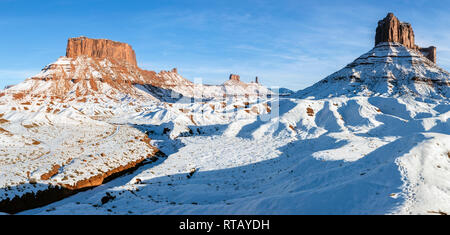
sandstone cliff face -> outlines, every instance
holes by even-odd
[[[389,13],[384,19],[378,22],[378,26],[376,30],[375,45],[376,45],[382,42],[395,42],[400,43],[411,49],[417,49],[417,46],[415,45],[415,41],[413,29],[409,23],[400,22],[397,17],[395,17],[393,13]]]
[[[137,65],[135,53],[131,46],[125,43],[117,42],[105,39],[92,39],[84,37],[80,37],[76,38],[69,38],[66,51],[66,57],[73,58],[83,55],[94,58],[107,58],[125,62],[136,66]]]
[[[389,13],[384,19],[379,21],[377,29],[376,28],[375,45],[384,42],[394,42],[402,44],[406,47],[420,52],[427,58],[436,64],[436,47],[421,48],[415,44],[415,39],[414,32],[412,28],[411,24],[404,22],[400,22],[397,17],[395,17],[393,13]]]

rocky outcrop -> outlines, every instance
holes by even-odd
[[[425,48],[419,48],[419,51],[427,58],[435,63],[436,63],[436,47],[432,46],[431,47]]]
[[[377,29],[376,28],[375,45],[384,42],[392,42],[399,43],[410,49],[416,50],[420,52],[427,58],[434,63],[436,63],[436,47],[422,48],[415,44],[415,39],[414,32],[412,28],[411,24],[404,22],[399,21],[397,17],[393,13],[389,13],[384,19],[379,21]]]
[[[400,43],[407,47],[411,49],[417,49],[417,46],[415,44],[415,39],[413,30],[410,24],[404,22],[400,22],[397,17],[395,17],[393,13],[389,13],[384,19],[378,22],[378,26],[376,30],[375,45],[376,45],[382,42],[395,42]]]
[[[241,81],[240,80],[240,76],[235,74],[231,74],[229,78],[229,80]]]
[[[57,165],[54,165],[50,171],[46,173],[41,176],[41,180],[48,180],[55,175],[56,175],[61,167],[62,166]]]
[[[79,181],[74,185],[47,185],[47,189],[42,190],[35,192],[28,192],[21,196],[16,196],[11,199],[0,200],[0,212],[3,212],[13,214],[26,210],[32,209],[44,206],[58,201],[78,193],[82,192],[110,181],[126,174],[131,173],[144,165],[154,163],[162,157],[166,158],[168,156],[154,147],[157,152],[139,160],[124,165],[100,175],[94,176],[88,179]],[[148,137],[145,141],[149,141]]]
[[[94,58],[101,58],[99,59],[107,58],[125,62],[136,66],[137,65],[135,53],[131,46],[125,43],[118,42],[105,39],[92,39],[84,37],[80,37],[76,38],[69,38],[66,51],[66,57],[75,58],[83,55]]]

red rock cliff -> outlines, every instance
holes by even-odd
[[[95,58],[109,58],[121,61],[127,62],[133,65],[137,65],[135,53],[131,46],[125,43],[118,42],[105,39],[92,39],[84,37],[80,37],[76,38],[69,38],[66,51],[66,56],[71,58],[75,58],[79,56],[83,55]]]
[[[420,52],[426,57],[433,62],[436,63],[436,47],[421,48],[415,44],[415,39],[414,32],[412,28],[411,24],[404,22],[400,22],[397,17],[395,17],[393,13],[389,13],[384,19],[379,21],[377,29],[376,28],[375,45],[376,45],[382,42],[394,42],[402,44],[406,47]]]

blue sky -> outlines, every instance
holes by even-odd
[[[414,28],[417,44],[421,46],[435,45],[438,49],[438,65],[450,71],[450,1],[410,1],[406,0],[350,1],[252,0],[198,0],[124,1],[106,0],[74,1],[0,0],[0,89],[9,84],[16,84],[37,73],[46,65],[65,55],[65,47],[69,37],[85,36],[95,38],[105,38],[129,43],[135,49],[140,67],[154,71],[168,70],[176,66],[180,74],[191,80],[202,78],[205,84],[220,84],[225,81],[230,73],[241,74],[241,80],[250,81],[257,75],[266,86],[280,86],[296,90],[305,88],[341,68],[373,47],[377,22],[389,12],[394,12],[400,20],[410,22]]]

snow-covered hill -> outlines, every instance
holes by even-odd
[[[238,81],[228,81],[219,86],[195,84],[180,76],[175,69],[158,73],[141,69],[132,63],[112,58],[97,58],[81,55],[75,58],[61,57],[55,62],[47,66],[38,74],[17,85],[8,88],[0,92],[0,187],[0,211],[14,212],[35,207],[70,195],[81,190],[97,186],[127,170],[136,168],[136,166],[155,161],[163,154],[151,144],[146,132],[132,126],[143,117],[153,117],[155,122],[179,120],[175,126],[179,134],[189,130],[188,126],[196,122],[196,117],[189,113],[194,109],[211,112],[221,112],[227,109],[235,109],[234,105],[249,106],[249,104],[227,104],[228,100],[240,98],[251,101],[272,93],[262,85],[254,83],[248,84]],[[241,112],[248,116],[263,112],[256,106]],[[233,116],[225,114],[215,118],[208,122],[224,122]],[[175,103],[188,104],[193,98],[200,104],[187,107]],[[206,105],[202,100],[215,100]],[[148,118],[144,118],[146,123],[151,123]]]
[[[257,83],[247,83],[230,80],[221,85],[213,85],[195,84],[179,75],[177,70],[156,72],[143,70],[136,66],[128,63],[107,58],[100,59],[83,56],[75,58],[62,57],[47,66],[38,74],[17,85],[11,87],[1,92],[1,96],[9,95],[21,100],[29,98],[31,100],[42,97],[57,97],[66,101],[100,99],[119,100],[125,96],[144,101],[159,99],[163,101],[183,97],[205,99],[210,99],[215,97],[238,96],[258,96],[272,94],[267,88]]]
[[[415,96],[419,98],[444,98],[448,99],[450,96],[450,76],[448,72],[442,69],[419,52],[408,48],[398,43],[392,42],[385,42],[379,44],[367,53],[361,56],[341,70],[336,72],[314,85],[304,90],[297,92],[297,97],[313,97],[320,98],[340,96],[350,96],[354,95],[363,96],[368,96],[385,95],[398,97],[406,94]]]
[[[449,130],[450,102],[441,100],[416,101],[413,96],[407,99],[387,97],[366,97],[356,96],[351,98],[341,97],[314,100],[300,99],[285,99],[269,100],[280,104],[279,117],[274,117],[267,121],[261,116],[244,116],[246,110],[233,111],[234,117],[230,120],[215,112],[202,113],[198,111],[206,107],[198,104],[176,106],[191,109],[189,113],[167,114],[175,110],[152,111],[149,115],[140,115],[127,122],[137,123],[133,127],[149,134],[152,143],[169,156],[152,165],[144,166],[134,173],[87,192],[81,193],[51,205],[23,213],[66,214],[76,213],[101,214],[224,214],[378,214],[395,213],[430,214],[450,211],[450,183],[447,179],[450,175]]]

